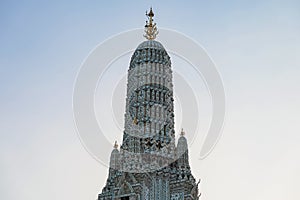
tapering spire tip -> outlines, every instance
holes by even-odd
[[[148,19],[148,21],[146,21],[145,30],[145,32],[144,37],[148,39],[149,40],[154,40],[156,37],[158,33],[157,26],[156,28],[156,23],[153,22],[154,13],[152,9],[152,7],[151,7],[149,12],[146,11],[146,15]]]
[[[114,144],[114,149],[118,149],[118,145],[116,140]]]
[[[183,136],[185,135],[185,133],[182,127],[180,135]]]

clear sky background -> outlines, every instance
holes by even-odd
[[[144,26],[146,10],[153,5],[158,27],[170,28],[184,33],[203,45],[218,67],[224,82],[227,101],[227,114],[222,138],[211,155],[204,160],[197,160],[198,152],[196,146],[191,149],[192,170],[195,176],[202,179],[200,189],[203,195],[201,200],[218,200],[222,199],[241,200],[296,200],[300,199],[300,104],[300,1],[283,0],[279,1],[150,1],[74,1],[0,1],[0,8],[0,109],[1,113],[0,126],[0,198],[7,200],[21,199],[26,200],[66,200],[88,200],[95,199],[102,188],[107,176],[107,169],[92,158],[82,146],[76,134],[72,111],[72,95],[73,85],[80,65],[94,47],[109,37],[123,31]]]

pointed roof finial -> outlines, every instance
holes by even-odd
[[[114,149],[118,149],[118,145],[116,140],[115,142],[114,147]]]
[[[146,15],[149,21],[146,21],[145,30],[145,32],[144,37],[148,39],[149,40],[154,40],[156,37],[158,33],[157,26],[156,28],[156,23],[152,22],[155,20],[153,20],[154,14],[152,10],[152,8],[151,6],[150,11],[149,10],[148,14],[146,10]]]
[[[179,135],[184,136],[185,134],[185,133],[182,127],[181,132],[181,134]]]
[[[152,7],[150,7],[150,10],[148,14],[149,17],[154,17],[154,14],[152,10]]]

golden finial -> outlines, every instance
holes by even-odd
[[[152,10],[152,8],[151,6],[150,11],[149,10],[148,14],[146,10],[146,15],[148,19],[148,21],[146,21],[145,30],[145,32],[144,37],[148,39],[149,40],[154,40],[156,37],[158,33],[157,26],[156,28],[156,23],[153,23],[153,20],[154,14]]]
[[[115,142],[114,147],[114,149],[118,149],[118,145],[116,140]]]
[[[185,134],[185,133],[182,127],[181,132],[181,134],[179,135],[184,136]]]

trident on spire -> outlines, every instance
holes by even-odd
[[[146,10],[146,15],[148,19],[148,21],[146,21],[145,30],[145,32],[144,37],[149,40],[154,40],[156,37],[158,33],[157,26],[156,28],[156,23],[153,23],[154,19],[153,21],[154,14],[152,10],[152,8],[151,6],[150,11],[149,10],[148,14]]]

